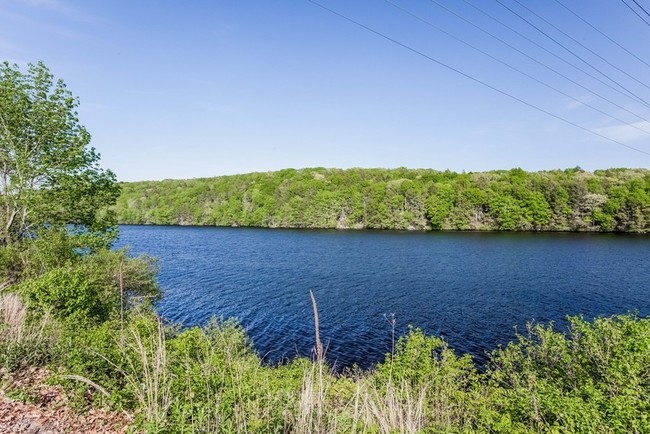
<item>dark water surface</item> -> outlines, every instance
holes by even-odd
[[[395,313],[400,334],[411,324],[429,333],[443,336],[457,352],[471,352],[480,363],[487,352],[513,338],[515,325],[521,332],[529,321],[552,322],[563,328],[566,315],[582,314],[586,318],[635,311],[644,316],[650,315],[650,236],[639,235],[536,233],[429,233],[287,230],[199,227],[120,226],[119,246],[130,245],[134,254],[146,253],[160,258],[160,283],[166,294],[158,306],[163,317],[189,325],[203,324],[212,316],[239,318],[259,352],[268,362],[308,354],[313,346],[313,321],[308,289],[316,294],[321,320],[321,335],[329,360],[341,367],[356,363],[364,367],[381,360],[390,347],[391,329],[384,316]]]

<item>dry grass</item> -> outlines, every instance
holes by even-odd
[[[291,433],[324,434],[344,432],[359,433],[367,432],[393,434],[397,433],[406,434],[418,433],[426,427],[426,401],[428,388],[424,386],[414,388],[405,382],[396,386],[389,384],[381,388],[374,384],[369,378],[363,377],[352,380],[348,379],[354,387],[354,393],[351,399],[338,402],[332,388],[337,378],[322,368],[322,364],[314,363],[305,369],[302,387],[296,405],[297,413]]]
[[[320,433],[327,432],[326,413],[326,395],[330,384],[331,378],[322,361],[317,361],[306,368],[303,374],[303,382],[298,402],[298,407],[299,411],[295,426],[296,432],[307,433]]]
[[[14,342],[22,342],[25,330],[25,324],[27,316],[27,306],[17,294],[10,293],[3,295],[0,299],[0,323],[2,327],[0,330],[0,335],[3,340]]]
[[[28,306],[18,294],[8,293],[0,296],[0,365],[10,370],[15,370],[27,366],[38,366],[47,361],[53,352],[56,345],[57,333],[51,329],[52,322],[49,312],[45,312],[37,318],[30,319],[28,313]]]
[[[144,420],[152,429],[157,430],[165,426],[167,411],[172,401],[170,386],[170,372],[167,361],[167,353],[164,328],[161,321],[156,321],[156,329],[153,333],[140,331],[137,327],[132,327],[127,330],[128,335],[121,341],[122,358],[126,363],[127,369],[122,369],[116,365],[113,366],[122,372],[126,382],[135,395],[140,413]]]
[[[397,387],[389,382],[381,393],[375,386],[368,386],[363,395],[363,403],[366,417],[365,424],[378,427],[380,433],[393,434],[391,433],[410,434],[419,432],[425,425],[425,402],[427,394],[427,385],[414,389],[405,382],[401,382]]]

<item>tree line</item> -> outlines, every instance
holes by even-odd
[[[119,223],[127,224],[245,226],[279,228],[330,228],[349,229],[557,231],[589,231],[646,232],[650,231],[650,169],[609,169],[590,172],[577,168],[536,172],[527,172],[521,169],[468,173],[422,169],[327,169],[323,168],[291,169],[270,172],[185,180],[141,181],[121,184],[122,191],[115,208]]]

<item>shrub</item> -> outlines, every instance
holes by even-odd
[[[650,390],[650,377],[647,370],[650,365],[650,320],[625,315],[597,319],[590,323],[578,317],[569,318],[570,326],[566,334],[555,331],[552,326],[537,325],[529,327],[527,336],[520,336],[517,341],[492,354],[492,369],[488,372],[490,400],[495,413],[529,427],[541,430],[562,428],[565,432],[650,432],[650,402],[645,398]]]
[[[425,335],[420,329],[411,328],[406,336],[399,339],[393,356],[388,355],[385,362],[378,366],[373,376],[375,387],[384,394],[385,406],[391,407],[393,402],[400,402],[410,408],[417,404],[423,407],[422,417],[427,426],[440,430],[446,430],[453,426],[470,426],[475,418],[472,408],[479,397],[477,390],[479,376],[470,356],[457,357],[442,339]],[[409,415],[410,419],[414,420],[415,416]]]
[[[75,322],[79,321],[84,322],[89,320],[106,319],[110,311],[108,303],[115,300],[102,300],[99,296],[99,287],[101,283],[93,276],[89,276],[83,268],[69,266],[51,270],[40,277],[23,282],[19,287],[19,291],[37,306],[44,309],[52,308],[54,313],[61,318],[65,318]]]
[[[23,281],[16,289],[40,309],[51,309],[57,317],[75,322],[100,322],[105,321],[135,302],[148,304],[159,297],[160,293],[154,279],[156,271],[154,262],[147,257],[135,258],[128,258],[125,251],[113,252],[104,250],[92,255],[84,257],[77,262],[51,269],[40,276]]]

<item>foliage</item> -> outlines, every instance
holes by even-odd
[[[86,274],[83,269],[75,267],[62,267],[55,269],[36,279],[28,280],[21,285],[18,291],[24,295],[41,308],[52,307],[57,314],[64,318],[69,318],[73,321],[92,319],[105,315],[106,308],[98,294],[99,286],[93,277]]]
[[[75,232],[79,234],[96,235],[101,239],[106,239],[109,229],[115,225],[115,215],[107,209],[116,199],[119,193],[119,187],[112,172],[98,167],[99,154],[89,146],[90,136],[84,127],[79,124],[76,111],[78,101],[60,80],[55,82],[53,76],[43,63],[29,65],[26,72],[21,72],[18,66],[3,62],[0,68],[0,246],[10,246],[47,228],[60,229],[70,224],[76,225]]]
[[[138,410],[139,426],[151,432],[461,432],[646,432],[650,431],[649,406],[646,397],[650,387],[647,367],[650,362],[650,321],[629,315],[585,321],[580,318],[570,318],[570,329],[565,333],[554,331],[551,325],[530,326],[528,335],[493,353],[487,371],[480,373],[467,355],[459,357],[440,339],[413,329],[398,341],[395,352],[373,370],[342,375],[331,372],[323,362],[300,359],[281,366],[264,366],[253,350],[243,330],[235,322],[214,320],[205,327],[180,330],[165,327],[151,314],[142,313],[132,317],[121,330],[115,323],[83,341],[95,356],[90,364],[82,362],[90,358],[79,357],[76,364],[67,363],[70,371],[90,378],[112,391],[114,405]]]
[[[377,389],[388,395],[392,394],[403,400],[421,394],[422,417],[424,425],[436,431],[446,429],[450,420],[453,420],[464,429],[471,425],[476,416],[472,412],[472,407],[479,397],[477,393],[478,373],[469,355],[458,358],[442,339],[425,335],[421,330],[411,328],[407,335],[399,339],[393,355],[387,355],[385,362],[377,366],[372,378]]]
[[[312,168],[188,180],[172,180],[124,183],[115,208],[119,222],[127,224],[158,224],[318,228],[346,228],[434,230],[618,231],[631,232],[650,232],[650,171],[641,169],[613,169],[591,172],[575,169],[540,172],[525,172],[521,169],[476,173],[458,173],[419,169],[351,169],[347,170]]]
[[[528,336],[520,336],[518,341],[493,354],[491,370],[488,374],[494,421],[507,418],[522,427],[529,427],[539,431],[560,430],[567,432],[650,432],[650,403],[646,398],[650,389],[648,370],[650,363],[650,320],[627,315],[596,319],[592,324],[578,317],[570,318],[570,328],[566,334],[554,331],[552,326],[537,325],[528,327]]]
[[[288,432],[303,433],[368,432],[373,433],[414,432],[650,432],[648,393],[650,389],[650,320],[628,315],[586,321],[581,318],[569,318],[570,328],[564,333],[555,331],[551,325],[530,325],[527,334],[492,354],[485,371],[480,373],[468,355],[458,357],[443,340],[413,329],[398,341],[394,353],[375,368],[366,372],[352,371],[343,375],[332,372],[324,362],[299,359],[280,366],[265,366],[253,349],[244,330],[233,321],[213,320],[204,327],[181,328],[165,325],[148,307],[131,307],[123,319],[116,317],[103,322],[59,322],[59,326],[28,320],[24,303],[0,302],[0,348],[4,368],[13,369],[50,362],[61,375],[61,381],[84,396],[136,414],[135,427],[150,432]],[[102,393],[92,388],[89,396],[87,384],[94,384]],[[65,378],[86,378],[86,384]],[[31,353],[41,346],[45,349]]]
[[[27,280],[16,286],[16,290],[41,309],[51,309],[56,316],[77,323],[87,321],[103,322],[116,315],[119,310],[124,309],[136,296],[138,302],[156,299],[160,294],[154,279],[156,272],[155,264],[148,257],[128,258],[124,251],[111,252],[105,249],[93,255],[78,257],[76,261],[69,261],[65,264],[54,268],[37,277]]]

